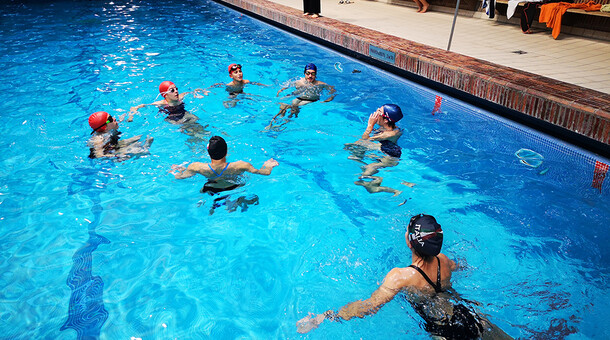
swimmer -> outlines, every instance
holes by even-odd
[[[201,98],[201,94],[206,95],[210,92],[206,90],[198,89],[191,92],[179,93],[178,89],[174,83],[170,81],[163,81],[159,86],[159,93],[157,97],[160,95],[165,99],[148,104],[141,104],[130,109],[130,113],[127,121],[132,121],[134,115],[141,108],[147,106],[155,106],[159,108],[159,112],[166,114],[165,121],[172,124],[180,125],[180,131],[191,137],[188,140],[193,150],[195,145],[200,145],[209,135],[209,131],[204,129],[208,126],[203,126],[198,122],[199,118],[185,109],[185,105],[182,99],[188,94],[193,93],[194,96]]]
[[[367,127],[360,140],[355,143],[346,144],[345,149],[352,151],[350,158],[361,162],[364,155],[362,148],[373,150],[379,150],[385,155],[375,162],[363,166],[363,172],[359,179],[354,184],[364,186],[369,193],[387,192],[392,193],[396,196],[402,192],[392,188],[381,186],[382,178],[378,176],[372,176],[382,168],[396,166],[402,153],[400,146],[396,143],[402,134],[402,130],[396,127],[396,123],[402,119],[403,115],[399,106],[394,104],[385,104],[379,108],[369,116]],[[370,135],[377,124],[379,127],[372,136]]]
[[[317,67],[312,63],[310,63],[305,66],[304,73],[304,77],[288,84],[288,86],[281,88],[277,93],[277,97],[281,92],[293,86],[296,90],[291,94],[296,97],[292,101],[290,105],[283,103],[280,104],[280,111],[272,119],[266,129],[270,129],[274,127],[273,125],[278,117],[283,118],[289,108],[291,112],[288,118],[297,117],[301,106],[319,101],[323,90],[329,90],[329,97],[321,102],[329,102],[334,99],[336,91],[334,87],[316,79],[317,73]]]
[[[297,332],[306,333],[318,327],[324,320],[335,321],[346,321],[356,317],[360,318],[374,314],[401,292],[424,321],[423,328],[435,338],[448,339],[512,339],[506,333],[476,312],[465,300],[458,298],[451,288],[451,273],[457,269],[456,263],[440,252],[443,241],[443,231],[433,216],[420,214],[411,218],[405,234],[405,240],[411,251],[411,265],[403,268],[394,268],[387,273],[380,287],[368,299],[355,301],[344,306],[337,311],[330,310],[316,316],[310,314],[297,322]]]
[[[88,143],[90,150],[89,158],[118,158],[122,160],[129,158],[133,155],[149,154],[149,147],[153,141],[153,137],[147,137],[144,143],[140,142],[141,135],[129,138],[130,139],[120,140],[121,133],[118,130],[119,125],[117,120],[108,113],[103,111],[92,113],[88,120],[90,126],[93,130]]]
[[[271,174],[272,171],[279,163],[272,158],[266,161],[260,169],[256,169],[252,164],[244,161],[227,162],[226,158],[228,148],[224,139],[219,136],[213,136],[210,140],[207,149],[212,162],[208,163],[194,162],[185,167],[182,165],[173,165],[170,172],[178,179],[183,179],[191,177],[197,174],[203,175],[208,180],[199,192],[213,195],[218,193],[235,189],[243,185],[239,177],[245,172],[267,176]],[[256,204],[258,204],[258,198],[256,198]]]
[[[208,90],[196,89],[191,92],[179,93],[177,86],[172,81],[163,81],[159,86],[159,93],[163,98],[162,100],[156,101],[150,104],[142,104],[132,107],[127,121],[129,122],[133,121],[133,116],[137,113],[140,108],[153,105],[159,108],[159,110],[167,115],[165,120],[171,123],[181,123],[195,121],[199,118],[185,110],[183,99],[185,96],[191,93],[198,98],[202,98],[201,94],[206,95],[210,92]]]
[[[228,68],[229,76],[231,77],[232,81],[226,84],[220,83],[215,84],[210,88],[225,86],[227,91],[229,95],[232,100],[226,101],[223,103],[226,108],[233,107],[237,104],[236,98],[238,94],[242,94],[245,86],[249,84],[261,86],[268,86],[261,83],[251,81],[243,78],[242,66],[239,64],[231,64]]]

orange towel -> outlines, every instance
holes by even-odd
[[[601,5],[597,4],[593,1],[589,1],[588,3],[568,3],[564,2],[544,4],[541,7],[539,19],[539,23],[546,23],[548,28],[552,28],[552,35],[555,40],[560,32],[562,16],[568,9],[573,8],[583,9],[587,11],[593,11],[601,9]]]

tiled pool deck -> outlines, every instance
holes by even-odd
[[[217,1],[299,32],[337,47],[377,61],[423,80],[440,84],[439,88],[451,89],[452,94],[457,93],[460,98],[473,98],[504,110],[534,121],[541,121],[575,132],[577,136],[585,136],[598,142],[594,151],[607,155],[605,151],[610,143],[610,94],[514,68],[419,43],[375,30],[324,16],[316,19],[303,16],[302,10],[276,3],[284,0],[273,2],[265,0],[217,0]],[[478,36],[473,36],[471,40],[488,39],[496,39],[492,36],[486,38],[483,32]],[[606,68],[602,68],[598,72],[609,74],[605,59]],[[354,4],[343,5],[342,10],[347,11]],[[325,14],[325,4],[329,2],[323,2],[322,14]],[[382,4],[390,9],[398,7]],[[395,22],[392,27],[401,25]],[[561,134],[562,129],[555,129]]]

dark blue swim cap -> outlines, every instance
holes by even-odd
[[[437,222],[433,216],[429,215],[420,214],[412,217],[408,226],[408,240],[417,253],[423,256],[435,256],[439,254],[442,247],[443,237],[443,232],[440,225]]]
[[[308,63],[305,67],[304,72],[306,72],[308,70],[314,70],[312,71],[317,72],[317,68],[315,64],[311,63]]]
[[[399,106],[394,104],[386,104],[382,106],[384,112],[384,116],[393,123],[397,122],[403,118],[403,115],[401,110]]]

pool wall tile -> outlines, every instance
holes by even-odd
[[[380,48],[396,55],[393,61],[377,59],[400,69],[518,112],[572,131],[606,144],[610,144],[610,95],[545,77],[417,43],[376,31],[324,17],[314,19],[303,15],[300,10],[264,0],[215,0],[219,2],[231,5],[365,56],[370,57],[370,45]]]

